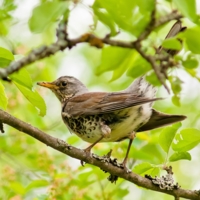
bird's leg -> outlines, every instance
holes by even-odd
[[[85,149],[84,150],[85,152],[89,153],[93,147],[105,137],[103,134],[98,140],[89,146]]]
[[[85,151],[88,155],[89,154],[92,148],[99,142],[104,138],[107,137],[111,136],[110,135],[111,131],[110,127],[106,125],[102,122],[101,124],[100,122],[100,127],[102,134],[102,136],[96,141],[88,147],[85,149],[84,148],[84,153]],[[81,164],[83,167],[84,163],[81,159]]]
[[[85,152],[89,155],[90,152],[93,147],[104,138],[104,135],[102,135],[98,140],[86,148],[82,150]],[[82,166],[84,166],[84,161],[82,160],[80,161]]]
[[[128,160],[129,150],[130,152],[131,145],[133,141],[136,136],[136,132],[132,132],[129,137],[129,143],[127,151],[124,159],[122,163],[122,167],[123,165],[124,169],[127,169],[126,165]]]

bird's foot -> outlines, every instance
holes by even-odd
[[[91,154],[90,153],[92,148],[100,141],[104,138],[104,135],[102,135],[98,140],[85,149],[83,150],[86,154],[87,156],[91,156]],[[81,160],[81,165],[84,166],[84,162],[82,161]]]
[[[121,168],[123,168],[126,172],[127,173],[131,173],[131,170],[126,166],[127,162],[127,159],[123,159],[125,160],[121,163]]]
[[[122,162],[121,166],[123,166],[120,168],[125,169],[123,170],[127,173],[131,173],[132,172],[125,164],[124,166]]]
[[[82,150],[86,153],[87,157],[91,156],[91,147],[90,146],[85,149]],[[84,161],[82,159],[80,162],[83,167],[84,165]]]

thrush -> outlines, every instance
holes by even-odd
[[[83,151],[89,153],[93,146],[100,142],[118,142],[129,138],[129,142],[126,154],[122,164],[126,169],[127,158],[134,138],[137,132],[150,130],[171,124],[184,120],[187,117],[183,115],[171,115],[159,112],[152,108],[153,102],[162,99],[155,97],[156,93],[156,89],[151,85],[145,81],[144,76],[137,79],[125,90],[117,92],[90,92],[84,84],[74,77],[68,76],[63,76],[52,82],[39,82],[38,85],[51,89],[60,101],[62,109],[61,114],[64,122],[71,133],[75,133],[79,137],[85,141],[92,144]],[[181,21],[177,21],[172,27],[166,38],[171,38],[187,28],[182,26]],[[165,51],[173,56],[177,53],[177,51],[164,49]],[[159,47],[157,53],[161,53],[163,47]]]
[[[117,92],[90,92],[84,84],[73,76],[63,76],[52,82],[39,82],[38,85],[51,89],[60,101],[62,109],[61,114],[64,122],[71,133],[74,133],[84,141],[91,143],[92,144],[83,151],[89,153],[94,145],[100,142],[118,142],[129,138],[129,143],[125,158],[122,163],[125,168],[126,166],[127,160],[131,145],[137,131],[138,132],[150,130],[164,126],[184,120],[187,116],[179,115],[171,115],[159,112],[152,108],[153,102],[162,99],[155,97],[156,89],[151,85],[145,81],[144,76],[137,79],[125,90]]]

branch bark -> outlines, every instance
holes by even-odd
[[[7,68],[0,68],[0,79],[7,79],[8,76],[13,73],[30,64],[34,62],[55,54],[59,51],[62,51],[69,47],[69,49],[80,43],[86,42],[93,46],[98,48],[102,48],[104,44],[125,48],[136,49],[140,55],[150,63],[157,77],[167,90],[169,93],[169,90],[165,82],[165,77],[160,69],[158,64],[155,63],[158,61],[158,57],[153,58],[152,56],[148,55],[143,51],[142,47],[141,42],[146,39],[151,32],[155,29],[159,27],[172,20],[179,20],[183,16],[175,11],[165,16],[164,16],[158,20],[155,19],[155,10],[153,10],[151,20],[145,30],[141,34],[136,41],[132,41],[128,42],[111,39],[108,35],[103,38],[100,38],[92,34],[88,33],[84,34],[77,38],[73,39],[69,39],[66,31],[67,29],[67,21],[65,20],[60,23],[57,32],[57,41],[48,46],[42,46],[37,49],[33,49],[27,56],[17,61],[12,62]]]
[[[97,156],[88,156],[85,152],[80,149],[76,148],[57,138],[55,138],[49,135],[25,122],[18,119],[13,116],[2,110],[0,110],[0,120],[1,122],[13,127],[21,132],[23,132],[27,134],[45,144],[55,149],[56,150],[61,152],[67,155],[98,167],[105,171],[106,171],[113,175],[120,177],[141,187],[155,191],[160,192],[174,196],[175,198],[180,197],[186,198],[187,199],[200,200],[200,195],[199,191],[187,190],[184,189],[164,190],[153,184],[151,180],[148,179],[131,172],[132,173],[127,173],[122,169],[107,162],[103,162],[98,159],[97,160]]]

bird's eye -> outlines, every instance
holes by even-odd
[[[66,80],[65,82],[64,80],[62,83],[61,81],[61,86],[66,86],[67,84]]]

